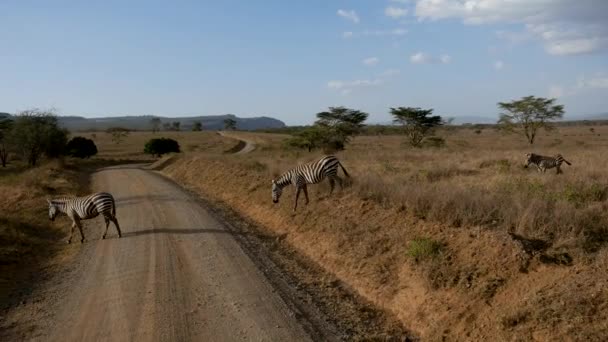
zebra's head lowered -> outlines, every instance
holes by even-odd
[[[51,200],[47,199],[47,201],[49,205],[49,219],[52,221],[54,221],[55,217],[59,214],[59,210],[56,205]]]
[[[526,161],[524,165],[524,168],[527,168],[529,165],[534,163],[536,155],[533,153],[527,153],[526,156]]]
[[[282,188],[279,186],[277,184],[275,180],[272,180],[272,200],[275,204],[279,202],[279,199],[282,193]]]

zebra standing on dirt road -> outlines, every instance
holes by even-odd
[[[80,221],[94,218],[101,214],[103,215],[106,224],[106,228],[102,238],[105,239],[106,237],[110,221],[113,222],[117,230],[119,239],[122,235],[116,216],[116,212],[115,201],[112,195],[104,192],[100,192],[84,197],[64,197],[47,200],[49,207],[49,217],[52,222],[59,213],[65,214],[72,219],[73,223],[71,227],[70,237],[67,243],[71,243],[74,227],[78,227],[81,237],[81,244],[85,239]]]
[[[306,202],[307,205],[309,201],[307,190],[307,184],[315,184],[320,182],[327,177],[330,183],[330,196],[333,192],[336,180],[343,189],[343,180],[337,174],[339,165],[347,178],[349,175],[338,159],[334,156],[326,156],[316,161],[300,165],[295,168],[284,173],[275,180],[272,180],[272,202],[277,204],[282,193],[282,189],[292,183],[296,188],[295,202],[293,211],[296,211],[300,191],[304,191]]]
[[[539,155],[532,153],[526,153],[526,163],[524,167],[528,167],[531,164],[535,164],[539,172],[545,173],[547,169],[556,168],[556,174],[562,173],[561,168],[561,164],[564,162],[569,165],[571,165],[571,163],[564,159],[562,155],[558,154],[553,157]]]

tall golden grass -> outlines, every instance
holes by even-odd
[[[608,127],[599,126],[592,133],[588,127],[567,127],[539,136],[537,144],[529,146],[523,137],[503,134],[488,128],[477,134],[472,128],[438,132],[446,141],[446,147],[417,149],[408,146],[404,136],[362,136],[355,138],[345,151],[336,153],[352,177],[350,187],[329,197],[327,183],[309,186],[312,201],[307,207],[301,202],[296,214],[291,213],[294,189],[286,189],[279,205],[271,204],[270,179],[297,165],[319,158],[323,153],[285,149],[282,144],[283,135],[249,133],[247,139],[255,137],[259,148],[250,154],[237,156],[197,153],[186,154],[163,171],[183,184],[233,207],[243,215],[276,234],[379,306],[395,313],[407,327],[419,332],[422,338],[463,340],[496,338],[503,339],[532,338],[533,331],[542,330],[545,338],[598,338],[607,329],[604,323],[586,321],[589,310],[578,306],[551,313],[558,306],[546,304],[547,298],[581,304],[586,296],[598,295],[594,284],[607,282],[607,276],[596,271],[606,267],[607,220],[606,215]],[[563,165],[564,174],[556,175],[553,169],[544,174],[523,167],[527,151],[550,156],[560,152],[573,166]],[[426,241],[437,256],[429,258],[412,257],[412,243]],[[590,302],[597,317],[608,317],[606,298]],[[576,285],[579,289],[575,301],[570,294]],[[578,329],[572,329],[572,322],[581,322]],[[563,322],[558,329],[554,322]]]

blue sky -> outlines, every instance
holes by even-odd
[[[602,0],[440,0],[278,1],[108,1],[100,2],[70,1],[5,1],[0,2],[0,111],[13,112],[33,107],[56,107],[61,115],[102,116],[135,115],[189,116],[233,113],[240,116],[272,115],[290,124],[311,124],[316,113],[330,106],[346,106],[370,112],[370,122],[390,122],[389,107],[408,106],[434,108],[437,114],[448,117],[469,116],[498,117],[496,103],[528,95],[557,97],[566,107],[567,116],[608,112],[608,1]]]

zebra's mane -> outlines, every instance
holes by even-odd
[[[53,203],[62,204],[70,200],[77,198],[76,196],[70,195],[66,195],[58,197],[57,197],[50,199],[50,202]]]
[[[282,188],[290,184],[291,184],[292,181],[291,176],[292,172],[296,169],[292,169],[282,174],[278,177],[275,180],[276,185]]]

